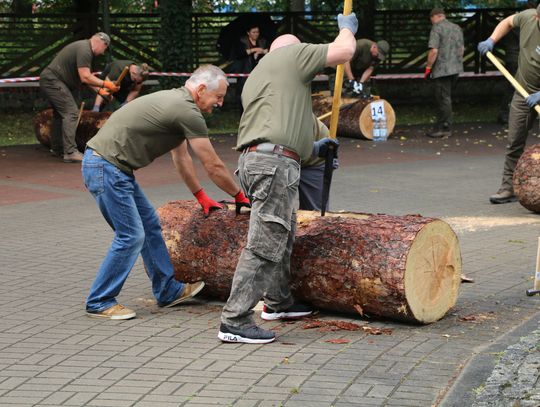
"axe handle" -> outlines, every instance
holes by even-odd
[[[77,128],[80,122],[84,108],[85,104],[84,100],[83,102],[82,100],[78,114],[76,125],[75,129],[76,128]]]
[[[523,98],[527,98],[529,95],[527,91],[521,86],[502,64],[489,50],[486,54],[488,58],[505,77],[513,86],[520,94]],[[534,109],[540,114],[540,105],[535,105]]]
[[[129,66],[125,66],[118,78],[116,79],[115,84],[118,86],[120,86],[120,84],[129,71]]]
[[[536,262],[536,266],[534,284],[534,290],[540,290],[540,236],[538,239],[538,246]]]
[[[336,69],[336,76],[335,80],[333,101],[332,108],[330,123],[329,133],[329,137],[336,138],[337,132],[337,128],[339,117],[339,110],[341,103],[341,95],[343,78],[344,72],[344,68],[343,64],[339,64]],[[350,14],[352,10],[352,0],[345,0],[343,14],[346,15]]]

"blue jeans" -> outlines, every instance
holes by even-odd
[[[90,290],[85,309],[92,311],[101,311],[117,304],[116,298],[140,253],[152,284],[153,293],[159,305],[165,305],[176,299],[183,290],[183,283],[175,280],[173,267],[161,232],[161,226],[157,215],[133,176],[125,173],[99,156],[93,154],[93,150],[87,147],[82,164],[82,174],[86,188],[94,197],[102,214],[115,233],[111,246],[99,270]]]

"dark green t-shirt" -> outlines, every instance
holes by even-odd
[[[130,60],[115,60],[108,64],[104,69],[100,76],[104,80],[107,76],[111,81],[116,81],[119,77],[123,70],[127,65],[128,69],[134,62]],[[121,103],[125,102],[126,99],[130,91],[132,90],[135,83],[131,78],[129,71],[128,72],[123,79],[120,84],[120,90],[114,94],[114,98]]]
[[[244,110],[240,123],[237,144],[237,149],[241,150],[252,143],[265,141],[282,145],[298,153],[303,161],[311,156],[313,144],[313,131],[311,91],[311,82],[315,75],[323,69],[326,63],[328,44],[292,44],[272,51],[263,58],[247,79],[242,94],[242,102]]]
[[[518,70],[516,76],[516,80],[530,93],[540,91],[540,31],[538,27],[538,20],[535,18],[536,14],[536,9],[529,9],[515,15],[512,21],[514,26],[519,28],[520,35],[519,42],[520,51],[518,61]]]
[[[127,173],[146,166],[158,157],[166,153],[181,144],[185,139],[189,139],[208,136],[208,130],[200,109],[196,106],[190,93],[187,88],[183,88],[159,91],[136,99],[114,112],[100,130],[86,145],[97,152],[105,159]]]
[[[372,66],[375,67],[380,63],[379,59],[372,56],[371,53],[371,48],[374,43],[373,41],[366,39],[358,39],[356,45],[355,52],[350,62],[351,69],[354,77],[357,78],[363,74],[365,70]]]
[[[70,90],[77,89],[81,84],[78,68],[86,67],[91,69],[93,55],[90,43],[90,40],[79,40],[67,45],[59,52],[48,66],[47,68],[53,72],[55,76],[67,85]]]

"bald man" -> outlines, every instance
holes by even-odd
[[[275,334],[257,326],[253,319],[253,307],[264,297],[265,305],[261,317],[266,320],[274,320],[303,317],[312,313],[311,307],[295,303],[289,288],[290,272],[290,258],[296,230],[296,215],[295,208],[300,176],[300,162],[314,156],[325,157],[329,149],[329,144],[337,141],[326,138],[313,142],[313,116],[311,98],[311,80],[327,66],[335,66],[351,59],[355,50],[355,34],[358,24],[355,14],[338,16],[339,34],[331,44],[302,44],[297,37],[289,34],[278,37],[271,45],[269,53],[262,59],[246,81],[242,95],[243,113],[240,123],[236,149],[242,152],[238,164],[240,182],[252,205],[247,243],[240,257],[233,280],[230,296],[223,310],[218,338],[225,342],[242,343],[268,343],[274,341]]]

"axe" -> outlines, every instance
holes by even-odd
[[[129,66],[125,66],[122,71],[118,78],[116,79],[115,84],[119,87],[122,81],[129,71]]]
[[[339,64],[336,69],[336,73],[334,89],[334,93],[330,123],[329,134],[329,138],[336,138],[339,113],[341,102],[342,85],[344,72],[344,68],[343,64]],[[321,216],[325,216],[326,206],[328,202],[331,183],[333,170],[333,164],[334,158],[337,158],[337,148],[331,145],[330,145],[326,156],[325,163],[321,201]],[[345,0],[344,3],[343,15],[349,15],[352,11],[352,0]]]
[[[540,294],[540,236],[538,239],[538,247],[536,263],[536,268],[534,276],[534,282],[533,289],[530,289],[526,291],[527,296],[533,296],[539,294]]]

